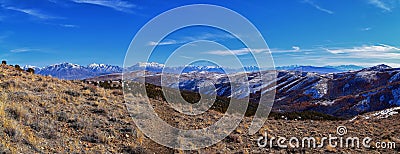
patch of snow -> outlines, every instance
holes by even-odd
[[[153,67],[162,68],[166,65],[163,64],[161,64],[154,62],[149,62],[151,63],[147,62],[139,62],[138,65],[140,67]]]
[[[363,117],[365,118],[363,119],[368,119],[372,118],[377,119],[385,119],[391,116],[395,115],[399,113],[398,110],[400,110],[400,107],[393,107],[395,108],[391,108],[380,111]]]
[[[357,117],[359,116],[357,116],[353,117],[353,118],[349,120],[351,122],[359,118]]]
[[[370,97],[367,97],[367,99],[365,99],[359,102],[359,103],[354,106],[357,110],[362,111],[367,111],[370,107]]]
[[[29,68],[36,69],[40,67],[30,65],[26,65],[20,68],[25,70]]]
[[[318,82],[313,84],[312,87],[313,88],[308,89],[303,93],[305,94],[311,94],[314,99],[318,99],[323,97],[323,96],[328,93],[327,92],[328,88],[326,79],[323,79],[319,81]]]
[[[376,80],[378,79],[376,75],[377,72],[375,71],[362,71],[358,73],[357,72],[356,76],[359,77],[366,79],[369,81]]]
[[[325,106],[329,106],[335,103],[335,101],[320,101],[318,102],[315,103],[318,104]]]

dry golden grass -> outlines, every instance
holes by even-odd
[[[0,90],[1,94],[0,103],[0,152],[13,153],[84,153],[124,153],[138,147],[138,143],[135,138],[128,138],[125,136],[134,136],[136,129],[124,106],[121,92],[111,91],[85,84],[80,81],[73,81],[59,80],[54,78],[41,76],[16,70],[12,67],[4,65],[0,65]],[[143,134],[139,139],[142,144],[150,141],[145,141]]]
[[[228,137],[215,145],[202,149],[191,151],[174,150],[155,143],[149,139],[140,131],[136,127],[125,106],[122,92],[116,89],[109,90],[82,83],[81,81],[68,81],[17,71],[12,67],[0,64],[0,153],[126,153],[261,153],[301,153],[305,149],[292,149],[258,148],[255,140],[267,132],[269,138],[274,136],[299,137],[311,135],[310,132],[327,133],[335,134],[337,126],[343,125],[348,126],[350,135],[363,137],[372,134],[385,141],[395,141],[400,145],[398,137],[400,133],[399,129],[394,129],[400,127],[399,115],[378,121],[370,121],[364,120],[355,122],[343,121],[311,121],[270,120],[254,135],[248,135],[248,129],[251,124],[252,117],[245,117],[237,129],[232,132],[222,132],[230,135]],[[200,116],[182,116],[165,102],[160,100],[151,99],[151,103],[159,116],[168,123],[179,128],[196,129],[208,127],[222,117],[221,113],[213,110],[207,111],[207,114]],[[400,148],[394,150],[388,149],[384,150],[368,149],[337,149],[329,147],[325,147],[321,149],[306,149],[305,151],[311,153],[338,152],[349,153],[367,153],[378,152],[389,153],[398,152]],[[382,137],[380,132],[388,132]],[[218,128],[219,134],[223,131]]]

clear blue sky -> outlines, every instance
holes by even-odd
[[[69,62],[84,65],[91,63],[104,63],[122,66],[125,54],[134,36],[144,24],[157,15],[172,8],[189,4],[213,4],[225,7],[235,11],[247,18],[258,28],[273,53],[273,57],[277,66],[297,64],[302,65],[314,65],[319,66],[330,65],[353,64],[367,66],[384,63],[394,66],[400,66],[400,0],[337,0],[333,1],[315,0],[263,0],[255,1],[233,0],[195,0],[191,1],[171,0],[166,1],[142,0],[19,0],[0,0],[0,58],[8,61],[13,64],[43,66],[63,62]],[[195,36],[204,39],[217,40],[221,43],[235,43],[234,39],[221,33],[199,28],[200,30],[192,30],[172,35],[160,45],[158,50],[170,50],[180,46],[182,41],[190,41],[189,36]],[[206,48],[193,49],[181,55],[182,59],[190,59],[202,54],[207,53],[211,56],[227,57],[223,51]],[[231,47],[233,51],[241,52],[242,47],[239,45]],[[157,55],[152,59],[157,62]],[[161,59],[167,55],[160,54]]]

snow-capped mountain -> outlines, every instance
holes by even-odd
[[[105,64],[100,64],[92,63],[94,64],[90,64],[86,67],[89,69],[90,69],[95,72],[111,73],[115,73],[122,72],[122,68],[118,66],[116,66]]]
[[[101,75],[114,73],[118,73],[122,72],[122,68],[118,66],[115,66],[103,64],[96,64],[94,63],[87,66],[81,66],[77,64],[68,63],[64,63],[56,64],[41,68],[37,67],[29,66],[24,66],[23,69],[33,68],[34,69],[36,74],[45,75],[45,76],[49,75],[56,78],[72,80],[89,78]]]
[[[176,73],[174,74],[193,72],[191,71],[199,72],[204,71],[208,72],[227,73],[234,73],[243,72],[243,70],[247,72],[256,72],[262,70],[268,70],[268,68],[260,68],[256,66],[246,66],[242,68],[233,68],[214,66],[202,66],[192,65],[173,67],[169,67],[162,64],[157,63],[153,62],[148,63],[142,62],[127,68],[127,71],[133,71],[144,70],[152,72],[156,72],[158,73],[163,71],[166,73]],[[364,68],[359,66],[353,65],[327,66],[320,67],[314,66],[308,66],[292,65],[289,66],[281,66],[274,68],[277,70],[297,71],[302,72],[312,72],[322,74],[332,73],[336,73],[348,71],[360,70]]]
[[[203,72],[201,71],[210,72],[222,73],[229,72],[227,73],[236,72],[239,70],[228,68],[224,68],[216,66],[201,66],[193,65],[169,67],[162,64],[157,63],[153,62],[145,63],[147,62],[141,62],[129,67],[126,68],[126,71],[130,71],[134,72],[135,71],[144,70],[157,73],[163,72],[168,73],[172,73],[176,74],[192,72]]]

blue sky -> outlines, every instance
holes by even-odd
[[[179,6],[191,4],[212,4],[222,6],[237,12],[251,21],[259,30],[270,48],[276,65],[314,65],[318,66],[331,65],[353,64],[367,66],[383,63],[400,68],[400,0],[338,0],[334,1],[320,0],[261,0],[257,1],[227,0],[216,1],[212,0],[199,0],[187,1],[171,0],[167,1],[141,0],[26,0],[22,1],[12,0],[0,0],[0,57],[12,64],[44,66],[55,63],[68,62],[84,65],[92,63],[104,63],[123,66],[125,54],[136,33],[150,20],[161,13]],[[150,41],[144,45],[152,46],[158,45],[151,61],[162,62],[174,49],[182,49],[181,53],[177,55],[183,62],[189,62],[201,56],[218,58],[227,61],[231,55],[218,45],[205,42],[196,42],[201,45],[182,45],[191,41],[202,40],[210,40],[224,45],[228,44],[230,50],[237,55],[241,56],[247,53],[246,47],[233,37],[221,31],[203,27],[194,27],[190,29],[183,29],[169,36],[159,43]],[[267,49],[250,49],[257,52],[266,52]]]

